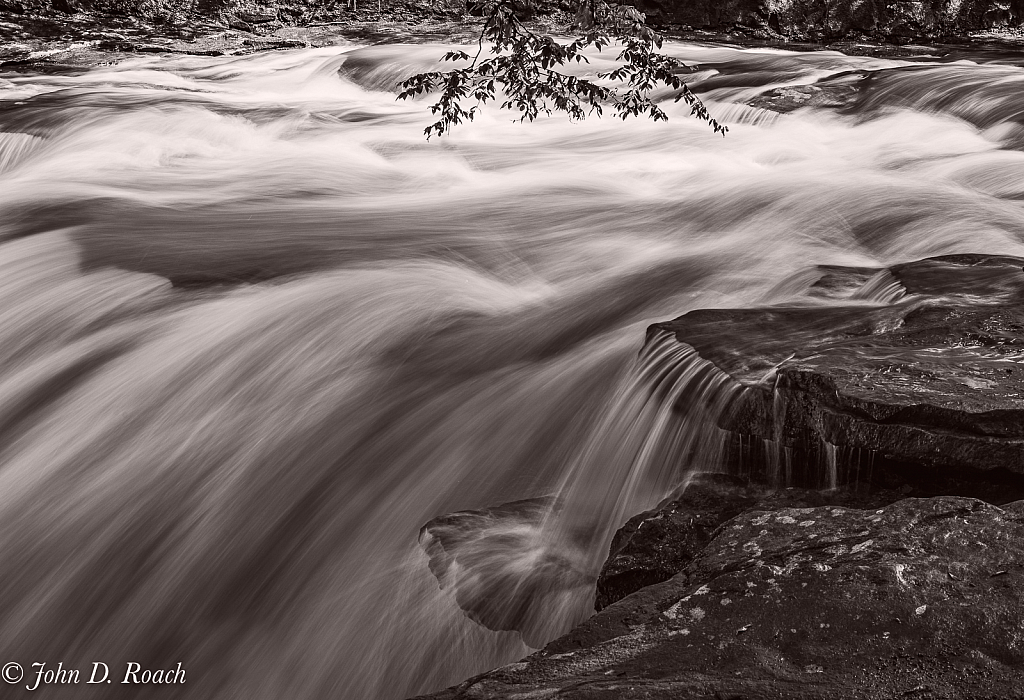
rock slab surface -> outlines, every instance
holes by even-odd
[[[733,433],[771,442],[777,452],[777,473],[752,475],[810,486],[829,486],[821,466],[830,459],[837,483],[892,477],[904,481],[984,482],[1020,491],[1024,467],[1024,259],[1003,256],[961,255],[927,259],[879,270],[824,268],[807,292],[806,303],[748,309],[702,309],[651,327],[648,336],[669,333],[745,387],[740,399],[717,419],[719,426]],[[998,493],[972,492],[999,503]],[[812,299],[828,296],[837,301],[823,305]],[[749,464],[759,457],[754,453],[743,455]]]
[[[751,483],[726,474],[697,474],[656,508],[632,517],[617,531],[598,579],[595,607],[598,611],[646,586],[665,581],[684,569],[714,539],[723,524],[746,511],[831,506],[876,509],[917,493],[909,484],[890,490],[847,489],[821,490],[792,488],[774,489]]]
[[[902,500],[874,511],[830,506],[746,512],[728,522],[686,568],[667,581],[643,589],[614,604],[529,658],[471,679],[430,698],[557,698],[739,699],[1023,698],[1024,684],[1024,503],[1016,502],[1001,508],[974,499],[940,497]]]

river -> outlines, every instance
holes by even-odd
[[[230,57],[146,56],[109,66],[58,74],[0,73],[0,662],[37,663],[85,670],[98,660],[110,666],[115,684],[45,685],[42,697],[313,698],[401,699],[516,660],[585,617],[593,604],[593,578],[616,528],[629,516],[655,504],[693,469],[715,469],[715,435],[701,428],[707,401],[728,401],[694,358],[657,346],[640,356],[646,325],[698,308],[783,302],[799,292],[814,264],[877,265],[960,251],[1024,255],[1024,70],[997,52],[943,59],[897,59],[669,43],[665,50],[698,68],[689,78],[729,133],[723,138],[670,101],[668,123],[553,117],[522,125],[493,107],[446,138],[423,139],[428,103],[395,101],[395,77],[430,68],[441,46],[335,47]],[[441,514],[548,496],[507,517],[484,515],[465,537],[462,563],[428,562],[432,536],[419,528]],[[860,86],[842,108],[807,108],[781,114],[747,104],[770,90],[823,80]],[[121,682],[128,661],[153,670],[183,664],[187,683],[158,689]],[[666,395],[705,401],[678,425],[667,419]]]

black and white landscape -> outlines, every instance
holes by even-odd
[[[119,34],[75,44],[36,37],[22,7],[0,49],[0,666],[0,697],[401,700],[405,698],[741,699],[1024,698],[1024,53],[1011,41],[1017,8],[963,3],[962,22],[1011,28],[1000,37],[948,38],[916,14],[863,33],[786,13],[745,34],[709,22],[706,42],[687,25],[661,47],[684,66],[679,75],[729,133],[715,133],[665,86],[652,93],[669,120],[547,117],[523,124],[493,103],[445,136],[424,139],[431,98],[397,101],[398,84],[474,38],[480,24],[432,26],[427,43],[408,43],[417,25],[364,25],[348,36],[303,33],[270,14],[219,15],[234,28],[211,38]],[[608,49],[567,70],[590,79],[617,64]],[[663,2],[645,10],[667,22],[683,11]],[[845,38],[839,47],[784,42],[829,37]]]

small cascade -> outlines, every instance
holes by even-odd
[[[785,116],[779,112],[741,103],[718,102],[708,105],[719,120],[723,123],[728,123],[733,130],[737,125],[760,127],[770,127]]]
[[[690,346],[680,342],[671,333],[660,331],[649,338],[639,358],[633,386],[627,389],[627,393],[642,392],[647,394],[646,407],[654,415],[650,429],[641,438],[643,446],[633,463],[631,479],[649,480],[659,485],[653,492],[660,498],[664,486],[673,486],[693,472],[720,471],[728,433],[719,427],[720,418],[731,406],[743,387],[730,376],[702,357]]]
[[[774,488],[798,487],[833,491],[840,488],[860,488],[871,484],[877,455],[874,450],[838,444],[809,435],[788,437],[785,441],[732,432],[729,436],[729,448],[726,452],[724,463],[729,473],[742,479],[765,484]],[[780,399],[776,405],[784,405],[784,399]]]
[[[795,418],[790,413],[798,409],[788,391],[779,385],[777,378],[770,388],[763,386],[743,389],[759,393],[736,401],[734,405],[740,416],[751,410],[764,413],[752,421],[749,415],[739,421],[747,426],[761,425],[754,433],[727,430],[726,448],[721,458],[723,470],[734,477],[776,488],[798,487],[831,491],[842,488],[859,488],[871,485],[877,454],[874,450],[838,443],[808,428],[795,428],[791,421]],[[735,424],[732,416],[717,414],[723,425]]]
[[[839,467],[845,471],[845,478],[839,483],[845,483],[857,487],[871,483],[877,454],[875,450],[858,447],[847,447],[843,448],[838,460]]]
[[[769,484],[773,486],[780,486],[789,485],[791,480],[791,468],[789,456],[787,449],[784,445],[784,432],[787,403],[785,395],[778,387],[779,375],[776,375],[772,391],[772,416],[773,420],[772,431],[773,439],[766,441],[766,447],[768,468],[767,479]]]
[[[837,467],[838,461],[837,451],[837,446],[827,441],[823,441],[822,446],[824,458],[824,487],[828,490],[835,490],[838,486],[838,471]]]
[[[14,168],[32,151],[42,142],[41,138],[28,134],[20,133],[0,132],[0,175]]]
[[[419,543],[430,559],[430,567],[442,589],[451,590],[457,604],[469,618],[493,631],[518,630],[527,644],[536,648],[586,618],[593,610],[594,583],[615,531],[630,516],[653,506],[699,471],[720,471],[728,433],[717,426],[717,419],[743,387],[669,333],[660,332],[649,339],[633,369],[622,378],[613,399],[566,472],[553,497],[513,502],[479,511],[469,511],[438,517],[422,529]]]
[[[851,299],[887,304],[894,303],[907,296],[907,290],[892,274],[888,269],[883,269],[868,279],[859,290],[852,295]]]
[[[671,333],[659,332],[648,339],[633,371],[622,381],[607,410],[566,472],[557,490],[558,510],[551,512],[543,536],[550,541],[571,541],[588,553],[589,561],[584,567],[596,573],[604,559],[613,534],[630,515],[652,507],[695,472],[720,470],[728,433],[717,426],[718,418],[743,388],[689,346],[678,342]],[[592,604],[588,596],[585,607],[588,615]]]

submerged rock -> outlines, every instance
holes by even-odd
[[[581,618],[577,616],[567,624],[550,610],[564,610],[570,615],[579,606],[571,604],[578,598],[590,598],[595,576],[587,571],[583,546],[575,547],[572,541],[548,536],[543,527],[546,519],[558,506],[552,498],[535,498],[512,502],[485,509],[459,512],[437,517],[422,527],[419,538],[420,545],[429,557],[429,566],[441,589],[450,591],[466,616],[481,625],[495,631],[519,631],[527,644],[537,647]]]
[[[669,580],[641,590],[612,605],[526,660],[481,675],[433,696],[436,700],[462,698],[751,698],[1015,698],[1024,697],[1024,528],[1024,502],[1000,508],[971,498],[905,499],[881,509],[863,510],[830,506],[749,511],[728,522],[686,568]]]
[[[847,108],[854,104],[865,89],[872,74],[867,71],[850,71],[822,79],[812,84],[804,85],[788,85],[768,90],[747,102],[752,106],[780,113],[788,113],[801,108]]]
[[[869,480],[881,485],[932,483],[936,492],[970,493],[1000,503],[1020,496],[1024,477],[1024,260],[1005,256],[960,255],[934,258],[875,271],[835,268],[823,269],[806,296],[846,297],[847,303],[793,305],[750,309],[699,310],[649,328],[648,339],[671,334],[744,387],[739,399],[718,418],[718,425],[734,434],[733,466],[746,475],[778,483],[824,487]]]

